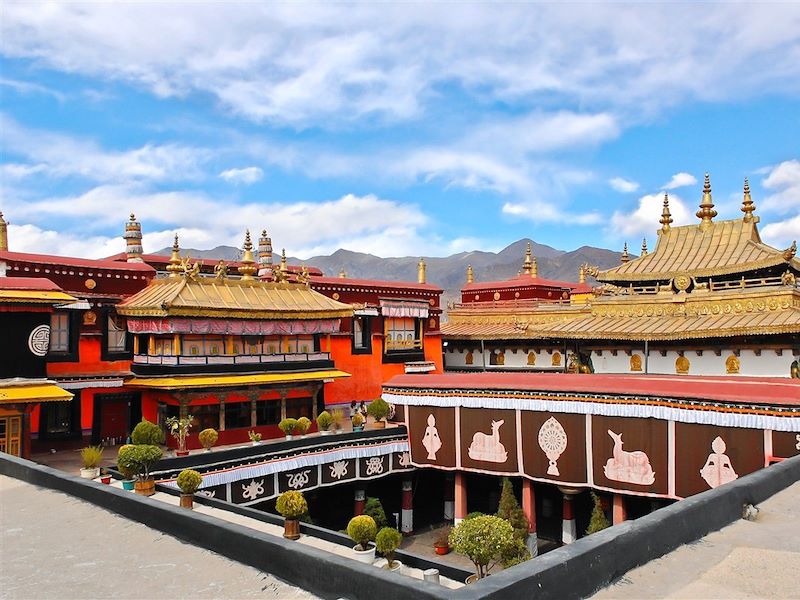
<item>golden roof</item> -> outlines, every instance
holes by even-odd
[[[785,265],[800,272],[800,261],[789,252],[775,249],[761,242],[756,225],[758,219],[754,217],[748,221],[742,219],[706,222],[705,229],[701,229],[697,224],[661,229],[655,251],[615,267],[598,273],[596,279],[605,282],[667,281],[680,274],[696,277],[710,277],[745,273],[759,269]]]
[[[152,280],[148,287],[127,299],[117,306],[117,313],[129,317],[212,317],[234,319],[260,319],[275,320],[343,318],[352,316],[352,307],[329,298],[302,285],[286,283],[271,283],[254,280],[237,280],[224,278],[180,277]]]
[[[73,394],[61,388],[50,380],[28,380],[12,379],[0,381],[0,404],[48,402],[61,401],[68,401],[73,398]]]

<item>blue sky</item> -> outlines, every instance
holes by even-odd
[[[567,251],[585,245],[638,249],[645,235],[653,245],[664,191],[669,191],[675,224],[691,223],[701,194],[703,172],[709,171],[719,218],[738,218],[743,178],[749,175],[764,240],[783,248],[800,236],[800,4],[508,4],[373,5],[169,3],[113,4],[44,4],[4,2],[0,22],[0,208],[10,223],[11,249],[99,257],[123,250],[120,233],[131,210],[143,221],[145,251],[163,248],[178,231],[184,246],[240,245],[245,228],[270,231],[275,246],[302,258],[342,247],[386,256],[445,255],[464,250],[498,250],[523,236]]]

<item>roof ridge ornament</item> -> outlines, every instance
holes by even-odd
[[[711,193],[710,178],[708,173],[705,173],[704,182],[703,194],[700,206],[700,210],[696,211],[696,216],[701,219],[699,226],[702,232],[708,230],[713,224],[713,218],[718,214],[714,207]]]
[[[178,234],[175,232],[171,255],[166,268],[169,278],[178,278],[184,270],[182,265],[182,261],[180,255],[180,251]]]
[[[526,250],[523,265],[522,272],[526,274],[531,274],[532,270],[532,247],[531,242],[527,242]]]
[[[241,280],[253,280],[258,269],[257,269],[253,254],[253,247],[249,230],[247,228],[243,248],[243,253],[238,270],[241,276]]]
[[[791,261],[795,256],[797,252],[797,245],[796,240],[792,242],[790,247],[783,251],[783,258],[787,261]]]
[[[3,217],[2,211],[0,211],[0,251],[8,251],[7,224]]]
[[[630,257],[628,251],[627,242],[625,242],[624,245],[623,251],[620,259],[623,264],[624,264],[630,261]]]
[[[664,192],[664,196],[662,214],[660,221],[659,221],[662,226],[661,231],[666,232],[670,230],[670,226],[673,221],[670,211],[669,206],[668,192]]]
[[[418,284],[426,284],[426,264],[424,258],[421,257],[418,264]]]
[[[468,264],[466,272],[466,283],[469,284],[474,283],[474,273],[473,268],[471,264]]]
[[[743,222],[753,222],[754,218],[755,205],[751,198],[750,188],[748,178],[745,176],[744,181],[743,200],[741,210],[744,213]],[[756,218],[754,222],[757,222]]]
[[[647,255],[648,251],[646,237],[643,240],[641,248],[641,255],[642,257]]]

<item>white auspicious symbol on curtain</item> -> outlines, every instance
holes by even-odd
[[[216,496],[216,490],[201,490],[197,492],[196,493],[196,494],[209,498],[215,498]]]
[[[255,499],[264,493],[264,487],[263,485],[264,481],[263,479],[257,482],[255,480],[251,480],[250,484],[242,484],[242,497],[246,500],[251,500]]]
[[[366,471],[366,475],[369,476],[383,473],[384,468],[382,458],[380,457],[372,457],[367,459],[366,463],[367,467]]]
[[[613,457],[608,459],[604,469],[605,476],[611,480],[642,485],[651,485],[655,479],[655,475],[650,464],[648,456],[642,451],[627,452],[622,449],[623,444],[622,435],[608,430],[608,434],[614,439]]]
[[[704,466],[700,471],[701,476],[711,488],[715,488],[738,478],[738,474],[734,470],[731,464],[730,458],[725,454],[726,449],[726,445],[724,441],[721,437],[717,436],[713,441],[711,445],[712,449],[712,453],[710,453]]]
[[[310,469],[309,469],[293,474],[286,474],[287,478],[287,486],[292,489],[297,489],[301,488],[306,485],[309,481],[309,477]]]
[[[476,432],[468,449],[469,457],[475,460],[499,463],[503,463],[507,461],[508,454],[500,440],[499,429],[504,424],[504,420],[492,421],[491,427],[492,431],[490,435],[482,432]]]
[[[797,450],[800,450],[800,434],[797,434],[796,437],[797,442],[796,447]]]
[[[562,425],[554,417],[550,417],[547,421],[545,421],[539,431],[538,438],[539,446],[546,455],[549,461],[549,466],[547,472],[550,475],[561,476],[557,466],[557,461],[566,449],[567,445],[567,435]]]
[[[346,460],[341,460],[333,463],[329,466],[331,474],[331,479],[340,479],[347,475],[348,468],[348,464]]]
[[[407,467],[411,465],[411,458],[410,453],[406,452],[401,452],[403,453],[398,454],[398,462],[401,467]]]
[[[436,453],[441,449],[442,443],[437,429],[435,425],[436,422],[433,414],[429,414],[427,421],[428,425],[424,433],[422,440],[422,444],[428,452],[427,458],[430,460],[436,460]]]

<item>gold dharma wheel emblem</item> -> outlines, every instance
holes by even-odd
[[[90,290],[95,288],[96,286],[96,281],[90,278],[85,280],[85,287]]]
[[[688,289],[692,282],[691,278],[688,275],[682,274],[676,276],[673,281],[675,288],[679,291],[685,291]]]

